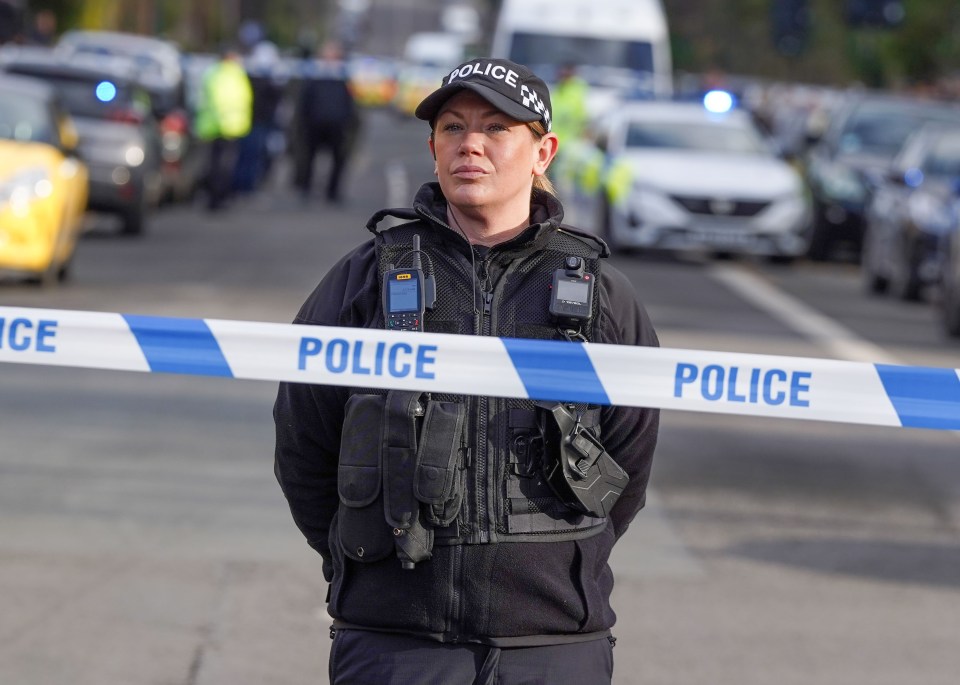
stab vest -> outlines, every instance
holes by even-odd
[[[375,393],[357,389],[348,404],[339,475],[341,505],[338,513],[341,545],[348,556],[358,561],[373,561],[388,556],[395,542],[403,565],[425,560],[434,545],[570,540],[588,537],[603,530],[607,520],[578,512],[554,493],[543,473],[558,456],[545,440],[544,411],[529,400],[474,396],[466,386],[463,395]],[[453,229],[426,220],[407,209],[377,213],[367,227],[374,231],[380,284],[387,269],[411,266],[414,235],[419,235],[424,271],[436,278],[437,304],[423,316],[426,332],[554,340],[565,340],[548,311],[553,274],[571,254],[584,259],[586,270],[599,279],[604,246],[590,235],[563,226],[552,233],[544,248],[515,255],[493,248],[484,259],[476,258],[476,275],[470,258],[437,232]],[[599,434],[599,408],[576,405],[584,426]],[[580,332],[586,341],[594,340],[599,308],[599,288],[593,288],[593,317]],[[414,221],[375,231],[377,223],[386,215]],[[384,527],[375,542],[370,540],[370,526]],[[384,326],[382,311],[374,325]],[[364,410],[364,397],[374,404]]]

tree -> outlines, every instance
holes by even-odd
[[[787,57],[798,57],[807,46],[811,27],[809,0],[774,0],[771,13],[774,48],[781,54]]]
[[[892,28],[898,26],[904,21],[905,13],[903,2],[899,0],[845,0],[844,11],[844,18],[847,24],[852,27],[877,27]]]

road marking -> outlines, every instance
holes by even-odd
[[[386,180],[386,207],[395,208],[408,206],[410,201],[408,176],[405,165],[400,160],[392,160],[387,165],[384,171]],[[399,224],[401,220],[394,217],[386,217],[381,224],[386,228]]]
[[[721,264],[710,268],[710,275],[728,287],[744,299],[823,348],[836,358],[849,361],[892,364],[904,363],[876,345],[860,337],[851,330],[808,306],[801,301],[776,288],[767,281],[741,267]]]

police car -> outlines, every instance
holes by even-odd
[[[643,101],[625,103],[594,124],[590,141],[561,141],[560,165],[553,175],[572,223],[595,228],[614,249],[705,250],[709,252],[762,255],[786,262],[804,253],[811,210],[801,175],[779,156],[746,111],[733,108],[718,95],[704,103]]]

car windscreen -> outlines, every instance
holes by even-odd
[[[930,175],[947,178],[960,178],[960,136],[954,135],[946,135],[939,138],[932,144],[928,155],[923,164],[923,172]]]
[[[627,129],[626,148],[656,148],[746,154],[766,154],[768,150],[757,132],[749,128],[703,124],[660,121],[632,121]]]
[[[589,81],[592,67],[598,67],[647,72],[653,72],[653,48],[649,42],[591,38],[574,36],[564,36],[561,41],[557,36],[519,32],[514,35],[510,51],[510,60],[526,65],[545,78],[550,78],[550,70],[568,63],[576,64],[581,75]]]
[[[0,89],[0,139],[49,143],[54,143],[54,133],[49,113],[44,102],[38,99],[27,97],[23,92],[10,92]]]
[[[43,73],[37,75],[47,82],[53,84],[60,96],[64,107],[72,116],[84,118],[107,119],[115,119],[119,113],[129,114],[133,111],[143,115],[149,107],[149,103],[143,101],[129,85],[105,78]],[[27,70],[15,69],[15,73],[31,75]]]
[[[960,109],[953,111],[947,108],[923,107],[890,103],[864,103],[853,113],[845,124],[839,140],[839,149],[845,153],[865,153],[892,157],[897,154],[906,140],[913,132],[929,123],[960,124]]]
[[[113,50],[97,46],[80,43],[72,47],[75,53],[81,55],[90,55],[110,57],[114,59],[121,58],[132,62],[136,70],[136,79],[146,90],[150,92],[153,105],[159,113],[165,113],[179,105],[181,97],[179,80],[171,73],[171,68],[165,68],[163,63],[156,57],[148,53],[138,52],[131,50]]]

